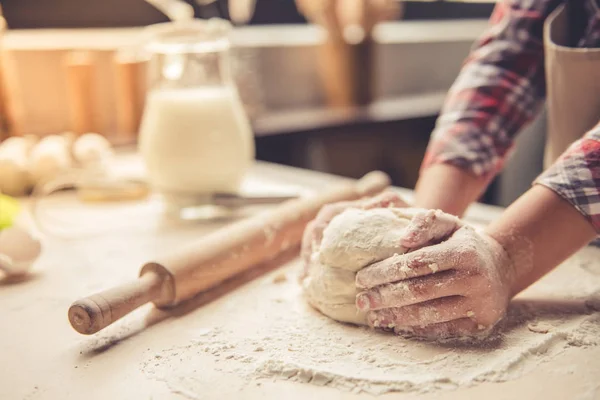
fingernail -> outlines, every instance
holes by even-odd
[[[364,278],[362,273],[359,271],[356,276],[355,281],[356,286],[359,288],[368,288],[368,280]]]
[[[361,293],[357,296],[356,300],[356,304],[357,308],[361,311],[367,311],[370,309],[371,305],[371,301],[367,293]]]
[[[356,299],[357,306],[360,310],[365,311],[381,306],[382,300],[380,293],[377,289],[374,289],[369,291],[361,293],[357,296],[357,301]]]

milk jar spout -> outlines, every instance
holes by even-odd
[[[229,31],[231,27],[228,21],[217,19],[158,24],[149,27],[146,51],[148,62],[148,88],[139,137],[139,150],[146,168],[148,181],[155,191],[163,195],[167,202],[178,207],[201,205],[211,195],[218,192],[237,193],[255,157],[254,140],[250,123],[237,90],[231,71]]]

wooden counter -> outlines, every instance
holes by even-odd
[[[44,253],[30,278],[22,282],[0,281],[0,399],[232,399],[296,399],[317,398],[340,399],[373,398],[370,394],[270,377],[261,377],[253,373],[256,351],[270,352],[268,348],[244,348],[254,338],[269,337],[291,343],[281,348],[293,352],[295,339],[282,337],[273,321],[288,321],[301,337],[306,321],[318,321],[326,332],[346,332],[358,341],[367,331],[330,322],[306,307],[298,293],[295,277],[299,266],[296,261],[266,266],[169,312],[157,311],[150,306],[144,307],[94,336],[81,336],[69,326],[66,310],[75,299],[117,284],[136,276],[141,264],[150,257],[165,252],[184,241],[218,228],[219,223],[170,222],[161,217],[158,204],[152,201],[126,206],[108,206],[88,212],[80,207],[68,193],[46,200],[43,211],[67,223],[72,239],[44,237]],[[570,339],[558,335],[556,339],[564,351],[554,351],[555,341],[534,351],[542,360],[536,368],[507,376],[501,384],[483,379],[477,383],[424,393],[409,391],[381,396],[404,399],[456,399],[460,398],[511,399],[519,398],[562,399],[599,399],[598,378],[600,374],[600,346],[594,343],[578,346],[565,344]],[[250,174],[248,188],[261,190],[304,191],[321,190],[342,179],[333,176],[261,163]],[[482,222],[496,218],[501,209],[475,205],[469,212],[470,219]],[[600,280],[600,257],[592,258],[587,267],[594,272],[586,283]],[[575,307],[573,313],[590,318],[599,302],[588,309],[583,305]],[[388,336],[381,339],[393,343],[402,339]],[[80,231],[82,218],[87,221],[86,232]],[[576,277],[563,268],[560,276]],[[409,341],[402,341],[406,349],[413,345]],[[433,363],[429,369],[442,368]]]

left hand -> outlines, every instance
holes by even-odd
[[[356,284],[365,291],[357,295],[356,306],[363,311],[368,311],[368,322],[372,326],[432,339],[487,334],[504,315],[511,296],[515,272],[509,257],[500,244],[487,234],[480,232],[449,215],[436,211],[428,211],[419,216],[415,216],[402,243],[412,250],[405,254],[394,256],[366,267],[357,273]],[[442,243],[427,245],[439,242],[440,237],[446,237]]]

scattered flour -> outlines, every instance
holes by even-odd
[[[552,325],[544,322],[533,322],[535,323],[531,323],[528,325],[528,329],[532,332],[540,333],[545,334],[552,330]]]
[[[515,300],[497,332],[485,341],[477,343],[434,343],[405,338],[367,328],[337,323],[317,312],[307,304],[296,281],[292,279],[274,284],[273,275],[255,281],[222,299],[219,307],[229,312],[223,323],[208,330],[201,330],[185,345],[152,352],[140,367],[148,377],[164,382],[174,391],[191,399],[202,398],[203,388],[210,383],[210,373],[242,378],[243,385],[258,385],[264,380],[280,380],[333,388],[354,393],[382,394],[392,392],[429,392],[473,386],[485,382],[502,382],[516,379],[534,370],[537,366],[573,349],[600,345],[600,275],[585,266],[600,259],[600,249],[586,248]],[[597,382],[590,382],[590,397],[598,393]],[[294,263],[291,267],[295,273],[300,267]]]
[[[288,280],[286,274],[284,273],[279,273],[275,275],[272,280],[273,283],[282,283],[287,281]]]

